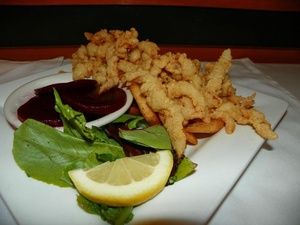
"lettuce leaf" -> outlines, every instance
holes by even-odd
[[[103,128],[99,127],[92,126],[94,127],[91,128],[93,133],[94,133],[95,141],[100,141],[98,142],[106,143],[114,145],[118,145],[119,146],[118,142],[111,138],[109,138]]]
[[[80,207],[85,211],[88,213],[98,215],[105,221],[106,221],[111,224],[116,225],[122,225],[131,221],[133,217],[133,212],[132,214],[133,207],[109,207],[105,205],[95,203],[87,199],[81,195],[77,195],[77,202]]]
[[[120,116],[120,117],[113,121],[113,123],[127,123],[129,129],[145,128],[149,126],[144,117],[140,116],[133,115],[129,114],[124,114]]]
[[[144,129],[126,130],[120,130],[119,132],[119,136],[124,139],[131,142],[142,146],[149,147],[153,148],[157,150],[171,150],[172,148],[171,142],[168,134],[166,130],[163,126],[159,125],[153,125],[155,126],[148,127]]]
[[[15,132],[13,146],[13,153],[15,160],[19,167],[25,171],[28,176],[47,183],[65,187],[72,186],[72,183],[67,173],[69,170],[77,168],[89,168],[99,164],[99,156],[104,155],[110,155],[112,159],[120,158],[125,156],[122,147],[118,145],[109,143],[104,143],[96,141],[92,144],[81,139],[60,131],[40,122],[28,118]]]
[[[59,113],[64,125],[64,132],[72,135],[79,138],[81,137],[88,141],[94,141],[94,134],[90,128],[86,127],[86,121],[85,117],[82,113],[77,111],[73,109],[68,105],[67,104],[63,104],[58,92],[54,88],[55,106],[55,110]]]
[[[169,178],[168,184],[172,184],[183,179],[188,176],[194,172],[196,167],[197,167],[197,164],[193,162],[187,157],[185,156],[179,163],[175,171],[175,174]]]

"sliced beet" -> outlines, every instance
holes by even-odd
[[[40,96],[36,96],[32,98],[27,102],[18,108],[17,113],[19,120],[23,122],[27,119],[31,118],[39,121],[54,127],[61,126],[62,126],[62,122],[60,118],[58,113],[54,110],[54,97],[50,95],[43,95],[42,97]]]
[[[82,80],[77,80],[65,83],[58,83],[49,85],[41,88],[35,89],[35,94],[38,95],[53,93],[53,88],[55,88],[60,94],[60,92],[69,91],[83,92],[93,90],[97,87],[97,83],[95,80],[87,79],[80,79]]]
[[[81,92],[63,92],[60,94],[62,99],[64,103],[68,104],[76,110],[88,115],[93,116],[103,116],[111,113],[121,108],[125,104],[126,100],[126,94],[124,90],[120,88],[113,88],[105,92],[100,95],[95,91],[90,91],[85,93]]]
[[[55,88],[59,93],[64,104],[68,104],[74,109],[83,113],[89,121],[102,117],[119,109],[126,103],[126,94],[124,90],[119,88],[113,88],[99,96],[97,82],[94,80],[85,79],[83,80],[78,80],[65,83],[59,83],[46,86],[35,90],[36,96],[32,98],[27,102],[21,106],[19,108],[17,112],[19,120],[23,122],[28,118],[32,118],[45,123],[54,127],[62,126],[62,122],[60,119],[59,114],[54,110],[55,102],[53,88]]]

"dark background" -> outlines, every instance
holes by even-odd
[[[66,6],[0,6],[0,47],[54,45],[77,45],[86,43],[83,32],[95,32],[103,28],[110,29],[128,29],[134,26],[138,31],[140,40],[148,39],[159,44],[180,44],[214,46],[244,46],[300,48],[300,12],[282,12],[254,10],[223,9],[194,7],[158,6],[119,6],[101,5],[71,6]]]

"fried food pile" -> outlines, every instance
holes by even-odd
[[[236,124],[251,125],[259,135],[266,139],[276,139],[277,135],[271,128],[263,113],[254,108],[254,102],[255,94],[246,97],[238,96],[233,86],[228,73],[230,69],[232,59],[230,49],[225,50],[216,63],[201,63],[196,59],[189,59],[185,53],[170,53],[160,54],[158,45],[148,40],[138,41],[138,32],[133,28],[127,31],[113,30],[108,31],[104,29],[94,34],[85,32],[85,36],[89,42],[86,46],[82,45],[73,55],[73,80],[89,78],[95,79],[100,85],[99,92],[104,92],[117,85],[129,87],[144,117],[152,125],[162,123],[168,132],[177,155],[180,159],[183,154],[187,144],[197,144],[197,133],[215,133],[224,127],[226,132],[230,134],[234,132]]]

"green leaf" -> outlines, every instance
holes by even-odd
[[[86,127],[86,120],[83,114],[71,108],[69,105],[63,104],[58,92],[54,88],[55,104],[55,110],[59,113],[64,125],[64,132],[68,133],[76,137],[82,137],[87,140],[90,141],[94,141],[94,135],[90,128]]]
[[[176,169],[175,173],[171,178],[170,176],[168,184],[172,184],[178,181],[183,179],[188,176],[194,172],[196,167],[197,167],[197,164],[191,161],[188,157],[184,157],[180,162],[177,168]]]
[[[85,211],[88,213],[98,215],[104,220],[113,225],[122,225],[127,223],[131,221],[133,217],[133,212],[132,214],[133,207],[110,207],[108,206],[95,203],[87,199],[81,195],[78,195],[77,200],[78,205]]]
[[[134,119],[138,119],[142,118],[143,120],[143,117],[139,116],[137,116],[129,114],[124,114],[122,115],[113,121],[112,123],[125,123],[129,121]]]
[[[128,114],[124,114],[120,116],[120,117],[113,121],[113,123],[127,123],[129,129],[144,128],[148,127],[148,124],[145,119],[141,116],[132,115]]]
[[[142,146],[150,147],[159,150],[171,150],[172,148],[170,139],[167,132],[164,127],[159,125],[155,125],[144,129],[130,130],[120,130],[119,135],[122,138],[126,140]]]
[[[30,119],[28,119],[14,132],[13,153],[15,160],[19,167],[25,171],[27,175],[38,180],[64,187],[73,186],[67,173],[69,170],[77,168],[89,168],[99,164],[98,155],[105,154],[110,154],[112,158],[120,158],[125,156],[122,147],[106,143],[103,143],[96,141],[92,144],[84,140],[69,135],[40,122]]]
[[[87,199],[83,196],[79,194],[77,197],[77,203],[80,207],[81,208],[86,212],[90,214],[92,214],[99,215],[100,211],[100,207],[99,204],[98,204]]]
[[[106,143],[114,145],[120,146],[118,142],[113,139],[109,138],[106,133],[101,127],[97,127],[93,126],[92,129],[93,135],[94,133],[95,141],[103,142],[101,143]]]

